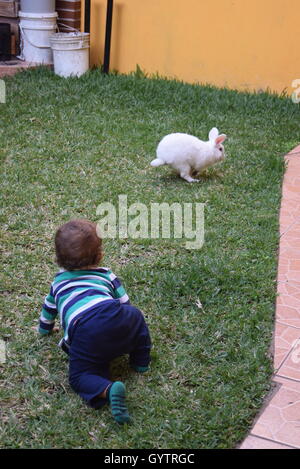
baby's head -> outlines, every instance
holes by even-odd
[[[84,219],[76,219],[70,221],[63,225],[57,230],[55,238],[56,258],[57,264],[61,267],[67,270],[79,270],[87,268],[97,267],[102,257],[102,239],[97,235],[96,224]]]

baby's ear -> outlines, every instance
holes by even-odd
[[[225,134],[222,134],[218,136],[215,140],[215,144],[217,145],[223,143],[227,137]]]

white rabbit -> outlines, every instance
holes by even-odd
[[[189,182],[199,182],[199,179],[195,179],[191,176],[198,173],[202,170],[218,162],[222,161],[225,157],[224,148],[222,144],[226,138],[225,134],[219,135],[218,129],[214,127],[209,131],[209,140],[205,142],[192,135],[181,133],[173,133],[165,136],[158,145],[156,152],[157,158],[150,163],[153,167],[164,165],[169,165],[177,171],[182,178]]]

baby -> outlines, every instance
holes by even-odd
[[[103,255],[101,238],[97,235],[96,224],[84,219],[70,221],[59,228],[55,237],[56,260],[61,269],[56,275],[51,285],[50,293],[45,299],[40,318],[39,329],[40,334],[48,334],[53,330],[56,316],[59,314],[61,326],[64,330],[64,336],[60,343],[61,348],[69,354],[69,382],[74,391],[79,394],[88,405],[96,409],[108,402],[111,408],[112,415],[116,422],[121,424],[131,421],[125,403],[125,385],[120,381],[112,382],[109,378],[109,365],[111,360],[124,354],[128,354],[131,367],[138,372],[147,372],[150,359],[151,341],[149,331],[141,311],[130,304],[127,294],[120,281],[109,269],[98,267]]]

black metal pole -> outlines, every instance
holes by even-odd
[[[109,71],[110,58],[111,36],[112,27],[113,5],[113,0],[107,0],[107,5],[106,26],[105,38],[104,57],[103,68],[102,72],[107,74]]]
[[[90,5],[91,1],[89,0],[85,0],[85,4],[84,21],[84,32],[90,33]]]

